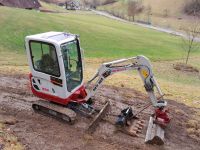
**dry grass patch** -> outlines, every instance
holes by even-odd
[[[196,139],[200,138],[200,122],[196,120],[190,120],[186,123],[187,131],[188,135],[194,138],[198,138]]]
[[[187,124],[185,125],[189,128],[195,128],[193,129],[198,130],[200,127],[200,126],[197,120],[189,120]]]
[[[27,74],[31,71],[29,71],[29,67],[27,66],[16,66],[2,65],[4,66],[0,66],[0,71],[1,75],[5,75],[10,76],[18,74],[26,74],[29,75]]]
[[[10,130],[11,129],[7,128],[4,124],[0,123],[0,149],[9,150],[23,150],[24,148],[18,140]]]

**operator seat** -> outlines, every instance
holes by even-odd
[[[53,69],[55,65],[53,58],[48,54],[44,54],[41,59],[40,67],[42,71],[46,72],[47,73],[52,73],[55,74],[52,72],[56,70],[54,69]]]

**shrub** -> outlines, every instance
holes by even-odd
[[[191,2],[186,4],[184,8],[184,12],[189,15],[200,16],[200,0],[192,0]]]

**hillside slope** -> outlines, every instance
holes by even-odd
[[[13,51],[17,52],[24,53],[24,37],[27,35],[54,30],[55,31],[63,31],[75,33],[80,34],[82,43],[82,47],[85,49],[85,53],[87,57],[115,58],[133,56],[142,54],[147,56],[156,60],[161,60],[182,58],[185,52],[181,50],[180,43],[180,38],[163,33],[152,30],[143,28],[135,25],[120,22],[109,19],[87,12],[82,12],[62,14],[53,14],[43,13],[33,10],[32,11],[17,9],[13,9],[4,7],[0,9],[0,24],[3,28],[0,29],[0,52],[5,51]]]
[[[152,13],[154,14],[163,15],[164,11],[167,10],[168,10],[170,16],[175,16],[182,15],[183,11],[184,8],[186,3],[190,1],[191,0],[169,0],[171,1],[167,0],[144,0],[143,2],[145,6],[146,6],[150,5],[152,9]]]
[[[183,13],[183,10],[186,4],[192,0],[169,0],[171,1],[167,0],[143,0],[142,2],[145,7],[146,7],[150,6],[153,14],[162,15],[163,15],[164,11],[168,9],[169,15],[175,16],[180,15]],[[117,1],[117,2],[106,5],[104,7],[108,9],[110,8],[110,9],[118,7],[118,8],[123,9],[125,3],[126,5],[127,1],[128,0],[119,0],[121,1]]]
[[[193,16],[189,16],[184,13],[184,9],[185,5],[192,1],[190,0],[143,0],[142,2],[145,9],[144,10],[141,14],[136,16],[136,20],[144,21],[148,21],[147,11],[150,7],[151,11],[150,22],[154,25],[161,26],[167,28],[173,28],[178,30],[182,30],[183,27],[194,24],[195,22],[199,22],[199,19],[194,18]],[[127,0],[121,0],[114,3],[98,7],[99,10],[107,11],[116,14],[118,14],[128,19],[127,12]]]
[[[49,3],[53,3],[56,4],[65,2],[67,0],[39,0],[41,1]]]

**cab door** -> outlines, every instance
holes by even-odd
[[[63,58],[63,60],[65,71],[66,83],[68,92],[72,92],[72,91],[77,89],[78,87],[79,89],[82,84],[83,78],[83,72],[82,61],[80,49],[78,40],[75,40],[68,42],[61,45],[61,50]]]
[[[59,64],[56,48],[53,44],[45,42],[31,40],[30,42],[29,40],[29,45],[30,55],[31,61],[29,61],[31,67],[32,78],[31,79],[32,84],[32,88],[36,91],[40,93],[40,96],[36,95],[40,97],[41,97],[41,94],[45,94],[52,96],[62,97],[63,90],[63,86]]]

